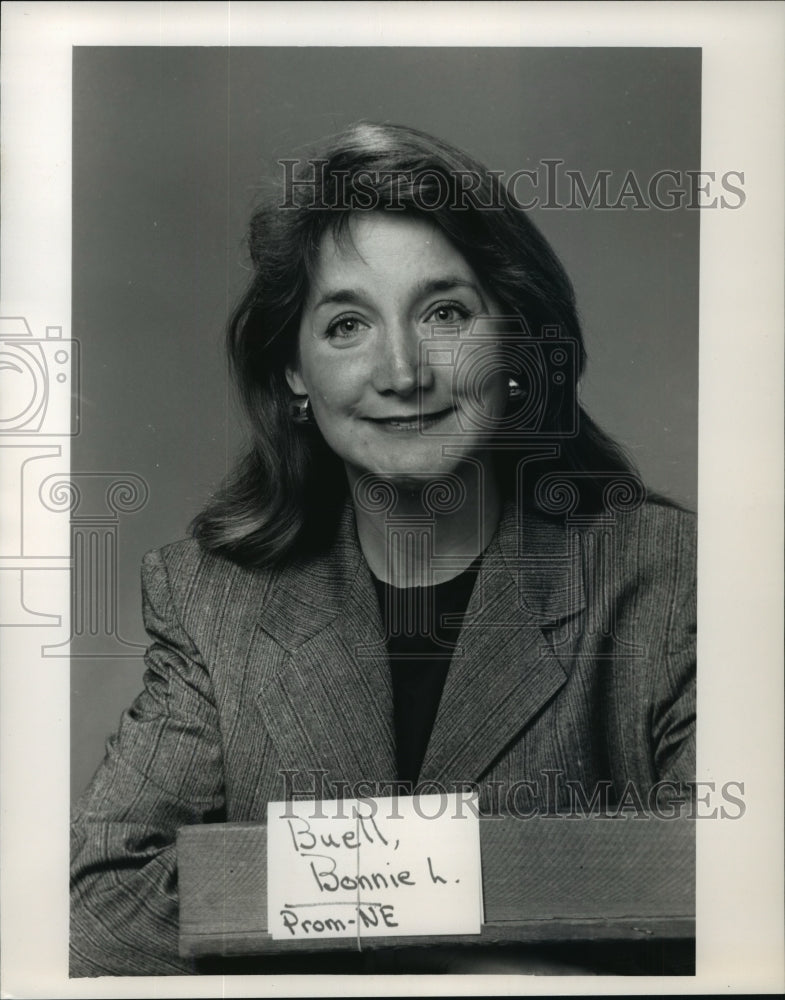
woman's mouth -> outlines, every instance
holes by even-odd
[[[454,412],[454,407],[450,406],[442,410],[424,414],[404,415],[397,415],[379,418],[365,418],[383,429],[396,432],[419,431],[434,426]]]

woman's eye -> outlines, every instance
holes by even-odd
[[[337,318],[330,323],[327,329],[327,336],[340,339],[349,339],[357,335],[361,329],[365,328],[368,325],[362,322],[359,318],[352,316],[344,316]]]
[[[439,305],[432,309],[426,317],[426,321],[442,324],[454,323],[459,322],[465,319],[469,316],[469,310],[457,303],[445,303]]]

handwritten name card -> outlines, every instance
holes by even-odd
[[[298,939],[455,934],[479,934],[482,920],[482,894],[479,827],[475,800],[453,794],[410,797],[268,803],[268,929],[274,939]]]

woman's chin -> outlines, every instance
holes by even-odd
[[[346,462],[349,483],[355,484],[359,482],[368,483],[369,479],[386,483],[395,488],[407,492],[416,492],[435,482],[448,480],[457,477],[464,480],[467,455],[432,455],[425,457],[419,456],[415,453],[400,457],[397,461],[388,456],[385,461],[369,462],[362,465]]]

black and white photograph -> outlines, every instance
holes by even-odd
[[[718,83],[730,64],[709,23],[721,4],[685,4],[682,31],[645,30],[675,5],[466,3],[466,24],[441,28],[449,4],[395,4],[42,4],[71,31],[68,45],[44,20],[68,90],[47,132],[18,120],[44,98],[21,73],[33,4],[13,3],[3,56],[4,146],[9,166],[4,196],[2,371],[4,727],[4,913],[9,995],[125,996],[146,982],[161,995],[291,995],[570,992],[770,992],[782,978],[781,918],[782,672],[781,387],[782,198],[782,96],[741,120]],[[727,21],[762,54],[741,106],[783,75],[771,41],[785,33],[781,4],[725,5]],[[57,898],[43,922],[34,916],[36,893]],[[36,804],[20,828],[24,791]]]

